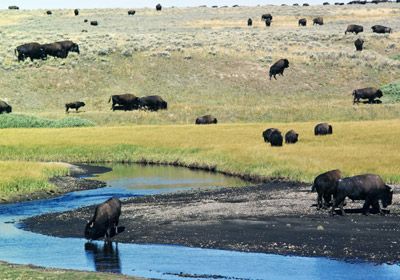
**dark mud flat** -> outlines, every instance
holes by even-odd
[[[115,241],[131,243],[144,243],[177,244],[196,247],[226,249],[244,251],[306,256],[322,256],[352,261],[357,260],[370,261],[378,263],[396,263],[400,261],[400,195],[396,194],[390,207],[390,214],[385,216],[375,215],[364,216],[357,211],[363,204],[348,201],[346,216],[330,216],[327,210],[317,211],[315,207],[315,193],[309,193],[310,186],[298,183],[284,182],[271,182],[259,186],[238,188],[227,188],[215,190],[182,192],[171,194],[141,197],[124,201],[120,223],[127,230],[114,238]],[[94,212],[94,207],[87,207],[76,211],[39,216],[24,221],[23,227],[34,232],[62,237],[82,237],[85,224]]]

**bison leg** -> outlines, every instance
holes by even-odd
[[[322,194],[319,194],[318,192],[317,201],[317,210],[321,209],[322,207]]]
[[[273,75],[275,80],[277,80],[276,75],[277,74]]]
[[[69,113],[69,107],[66,107],[66,113]]]
[[[371,201],[367,198],[365,201],[365,202],[362,209],[363,209],[363,213],[364,215],[368,215],[370,206],[371,205]]]

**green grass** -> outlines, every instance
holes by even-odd
[[[85,280],[95,280],[124,279],[141,279],[139,278],[129,277],[121,275],[117,275],[104,273],[82,272],[67,270],[45,269],[36,267],[19,265],[13,265],[4,263],[0,263],[0,279],[25,280],[40,280],[44,279],[49,280],[74,280],[78,279]]]
[[[400,82],[396,82],[398,83],[394,83],[388,84],[386,85],[381,88],[383,92],[384,95],[383,100],[386,101],[396,103],[400,102]]]
[[[76,117],[69,117],[61,119],[56,120],[25,115],[17,114],[2,114],[0,117],[0,128],[59,128],[76,127],[80,127],[95,126],[94,122]]]

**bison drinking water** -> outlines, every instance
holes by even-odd
[[[276,75],[279,74],[283,76],[283,73],[285,69],[289,67],[289,61],[286,59],[280,59],[274,64],[270,67],[269,75],[270,81],[272,77],[273,76],[276,80]]]
[[[334,214],[335,209],[339,207],[343,216],[345,211],[343,209],[345,198],[348,197],[353,200],[363,200],[365,201],[362,209],[364,214],[367,215],[371,206],[378,212],[383,213],[379,204],[379,200],[381,200],[383,208],[386,208],[387,206],[392,204],[392,200],[393,192],[392,188],[384,183],[380,176],[372,174],[365,174],[346,178],[339,180],[337,186],[334,197],[334,203],[331,210],[331,214]]]
[[[99,239],[104,237],[108,240],[118,233],[118,228],[119,218],[121,214],[121,201],[117,198],[111,198],[96,207],[94,215],[91,220],[89,220],[85,228],[84,234],[86,239],[93,240]]]
[[[353,100],[353,104],[361,102],[360,101],[360,99],[368,99],[368,103],[373,104],[376,98],[379,98],[383,96],[383,94],[381,90],[373,87],[370,87],[366,88],[358,89],[354,90],[352,94],[354,98]]]
[[[209,115],[204,115],[206,116],[199,117],[195,120],[195,124],[198,125],[212,124],[216,124],[218,123],[217,118],[213,117],[215,116]]]
[[[332,199],[332,195],[334,195],[336,191],[337,184],[339,179],[341,179],[341,171],[337,169],[336,170],[332,170],[321,174],[316,177],[313,184],[311,192],[317,192],[317,209],[326,208],[328,207]],[[323,202],[324,199],[324,204]]]
[[[77,111],[78,111],[80,107],[84,107],[85,105],[85,103],[80,101],[78,101],[74,102],[65,104],[66,111],[68,114],[70,108],[71,109],[75,109],[77,113]]]
[[[325,135],[332,134],[333,132],[332,126],[327,123],[319,123],[321,124],[317,124],[314,129],[314,133],[316,136],[319,135]]]

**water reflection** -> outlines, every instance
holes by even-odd
[[[118,243],[114,243],[110,241],[103,242],[89,242],[85,243],[84,247],[86,255],[87,260],[94,265],[95,271],[100,272],[121,273],[121,265],[119,253],[118,248]]]

